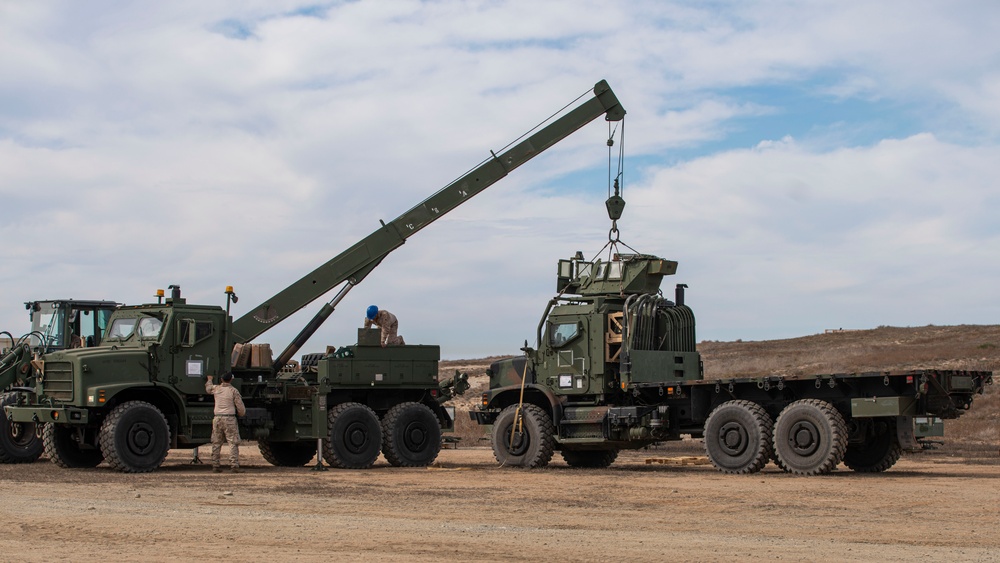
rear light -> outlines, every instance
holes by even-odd
[[[432,389],[430,392],[431,397],[432,397],[436,398],[438,395],[438,390],[436,389]]]
[[[59,411],[55,411],[55,410],[50,412],[50,417],[51,415],[52,420],[58,420],[59,416]]]
[[[483,407],[487,407],[489,402],[489,394],[487,393],[483,393],[482,396],[482,405]]]
[[[912,384],[914,381],[914,377],[912,376],[907,376],[906,379],[906,383],[908,384]]]

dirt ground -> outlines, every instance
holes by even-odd
[[[530,471],[497,467],[489,448],[443,450],[435,467],[417,469],[391,468],[381,458],[373,470],[313,472],[306,468],[273,468],[265,462],[251,443],[241,448],[248,471],[239,475],[211,473],[208,466],[189,466],[190,452],[172,451],[161,471],[143,475],[123,475],[105,468],[63,471],[44,459],[32,465],[0,465],[1,511],[4,532],[0,538],[0,559],[5,561],[98,560],[172,561],[193,559],[255,561],[318,560],[408,560],[741,561],[759,559],[846,561],[1000,561],[1000,465],[975,463],[941,452],[906,456],[886,474],[866,475],[840,469],[824,477],[794,477],[771,466],[755,476],[726,476],[707,465],[646,464],[646,458],[674,459],[697,454],[697,442],[659,449],[625,453],[607,470],[570,469],[556,455],[550,468]]]

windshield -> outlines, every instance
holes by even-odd
[[[65,310],[61,308],[54,308],[56,304],[49,302],[38,303],[39,309],[32,316],[32,330],[37,333],[41,333],[46,348],[60,348],[64,347],[64,336],[63,332],[65,323],[64,320]],[[37,334],[32,336],[32,346],[40,345],[38,344]]]
[[[156,317],[148,316],[144,316],[139,318],[129,317],[131,318],[121,317],[113,320],[107,331],[106,340],[124,341],[129,339],[134,335],[140,340],[154,340],[159,338],[164,324],[162,320]]]
[[[145,317],[139,320],[136,331],[140,339],[158,339],[163,325],[163,323],[160,319],[153,317]]]
[[[108,330],[107,339],[118,339],[123,340],[129,338],[132,334],[139,319],[133,318],[119,318],[114,320]]]

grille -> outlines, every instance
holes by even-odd
[[[45,363],[44,370],[43,390],[45,395],[51,398],[61,401],[68,402],[73,400],[73,376],[72,365],[70,362],[54,361]]]

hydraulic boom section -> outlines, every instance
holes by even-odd
[[[276,361],[275,369],[279,369],[319,327],[349,290],[363,280],[389,253],[403,244],[409,237],[493,184],[518,167],[601,115],[608,121],[621,121],[626,112],[605,80],[595,84],[592,97],[499,155],[494,154],[482,164],[371,234],[235,321],[232,328],[233,342],[247,343],[340,284],[347,282],[341,290],[308,324]]]

